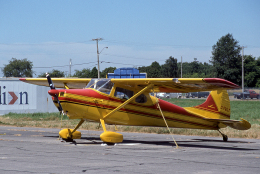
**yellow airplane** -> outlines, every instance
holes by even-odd
[[[235,120],[230,120],[230,103],[227,89],[235,89],[240,87],[235,84],[221,78],[159,78],[113,79],[66,78],[52,78],[46,73],[47,78],[21,78],[20,80],[24,82],[38,85],[47,86],[51,88],[48,92],[52,97],[54,103],[60,112],[67,115],[69,119],[80,119],[80,121],[74,129],[64,129],[59,132],[60,137],[66,140],[81,139],[81,133],[77,130],[84,121],[92,121],[101,123],[104,132],[100,136],[102,141],[108,143],[118,143],[123,141],[123,135],[116,132],[107,131],[105,124],[120,125],[143,126],[182,128],[214,130],[218,130],[223,138],[224,142],[228,140],[227,135],[223,134],[219,130],[228,126],[240,130],[245,130],[250,129],[251,125],[248,121],[241,119],[241,121]],[[149,94],[159,92],[178,93],[197,92],[200,91],[212,91],[205,102],[200,105],[192,107],[181,107],[155,97]],[[55,87],[63,89],[56,89]]]

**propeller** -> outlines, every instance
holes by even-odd
[[[49,92],[49,94],[51,94],[54,98],[55,96],[55,100],[56,99],[58,104],[59,104],[58,110],[60,111],[60,114],[63,113],[63,109],[58,98],[59,91],[58,93],[58,91],[56,92]],[[51,79],[50,75],[46,72],[46,77],[47,79],[51,90],[55,90],[55,87]]]

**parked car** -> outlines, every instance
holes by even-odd
[[[166,93],[165,96],[167,98],[181,98],[182,97],[182,93]]]
[[[260,95],[254,91],[252,90],[245,90],[245,91],[240,93],[238,92],[233,93],[234,97],[235,98],[240,99],[244,98],[243,99],[247,98],[251,98],[251,99],[255,98],[260,99]]]
[[[156,93],[156,97],[159,98],[164,98],[166,94],[167,93]]]
[[[195,98],[196,97],[201,98],[202,97],[207,98],[209,94],[209,92],[189,92],[191,93],[186,93],[186,98]]]

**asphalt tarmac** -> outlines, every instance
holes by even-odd
[[[170,135],[134,133],[122,133],[124,137],[124,141],[114,146],[103,144],[99,137],[102,131],[92,131],[82,130],[82,139],[72,142],[64,142],[58,139],[58,129],[33,128],[0,126],[0,173],[160,173],[209,174],[222,173],[251,174],[260,172],[260,140],[250,139],[237,139],[229,138],[229,142],[223,142],[221,137],[182,136],[178,135],[173,135],[179,146],[177,149]]]

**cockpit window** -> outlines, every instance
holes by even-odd
[[[130,90],[118,87],[117,86],[114,94],[114,96],[122,99],[127,99],[131,98],[134,94],[134,92]]]
[[[109,80],[111,79],[92,79],[88,84],[86,87],[87,88],[92,88],[104,93],[109,94],[110,94],[110,92],[114,84]]]

